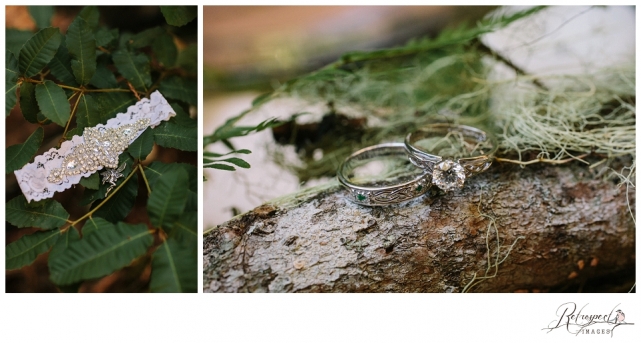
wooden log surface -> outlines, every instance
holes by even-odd
[[[464,290],[475,292],[553,291],[567,285],[635,269],[635,229],[626,194],[634,214],[634,190],[604,179],[578,162],[560,166],[533,165],[523,168],[515,165],[495,163],[487,172],[469,178],[461,192],[443,193],[433,189],[423,197],[407,203],[382,207],[367,207],[354,204],[345,198],[347,193],[334,182],[320,191],[309,191],[294,202],[270,202],[205,232],[204,240],[204,292],[460,292]],[[495,277],[478,280],[485,275]]]

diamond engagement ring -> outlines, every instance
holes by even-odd
[[[355,152],[350,156],[339,166],[337,174],[340,182],[350,193],[349,199],[358,204],[370,206],[380,206],[402,202],[416,198],[426,193],[431,185],[431,174],[424,170],[409,163],[403,143],[385,143],[368,147]]]
[[[405,148],[411,162],[431,174],[433,184],[446,192],[461,189],[467,177],[487,170],[491,164],[495,153],[498,147],[496,139],[492,134],[470,126],[450,124],[433,124],[421,128],[414,132],[407,135],[405,141]]]

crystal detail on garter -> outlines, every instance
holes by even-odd
[[[88,172],[92,173],[103,167],[114,169],[118,168],[118,157],[131,143],[138,132],[142,133],[149,125],[150,119],[146,118],[142,118],[131,124],[127,124],[116,128],[100,128],[94,127],[86,128],[83,132],[84,142],[75,147],[74,151],[64,157],[61,168],[52,169],[47,178],[48,182],[56,184],[61,182],[67,177]]]

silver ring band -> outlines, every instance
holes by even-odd
[[[407,161],[407,157],[404,143],[386,143],[368,147],[355,152],[350,156],[339,166],[337,174],[339,182],[350,192],[349,200],[362,205],[373,206],[380,206],[407,201],[418,197],[426,193],[431,185],[431,174],[412,165],[408,164],[411,169],[411,175],[406,175],[402,178],[397,177],[395,181],[390,181],[378,179],[367,182],[361,184],[357,184],[350,180],[354,171],[359,165],[363,165],[369,161],[374,161],[383,157],[397,157],[401,161]]]
[[[432,175],[432,182],[444,191],[448,191],[462,188],[466,177],[485,171],[490,167],[498,146],[496,138],[490,133],[470,126],[447,124],[434,124],[423,127],[414,132],[407,135],[405,139],[405,148],[411,162],[415,165],[425,170]],[[472,142],[476,145],[474,149],[475,155],[459,158],[448,156],[441,156],[434,154],[417,147],[416,143],[421,140],[429,138],[444,137],[453,134],[460,135],[466,141]],[[488,144],[490,147],[481,147]]]

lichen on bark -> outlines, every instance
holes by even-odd
[[[626,198],[626,189],[613,187],[613,182],[599,177],[586,168],[574,166],[537,166],[522,168],[510,165],[496,165],[485,173],[472,177],[460,193],[433,192],[422,198],[403,204],[380,207],[364,207],[351,203],[337,185],[306,199],[280,207],[268,203],[208,231],[204,238],[204,292],[461,292],[476,276],[483,276],[487,268],[497,257],[497,236],[500,241],[499,259],[505,258],[510,245],[520,237],[494,277],[478,284],[471,290],[480,292],[551,291],[572,284],[578,285],[593,278],[634,268],[635,233]],[[489,215],[496,224],[496,232],[492,231]],[[629,191],[629,199],[634,205],[634,191]]]

